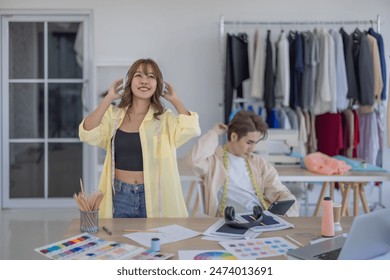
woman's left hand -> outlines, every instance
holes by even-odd
[[[172,103],[172,100],[175,98],[177,98],[177,96],[173,86],[167,82],[165,81],[164,80],[165,86],[165,90],[162,95],[166,100]]]

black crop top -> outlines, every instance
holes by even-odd
[[[140,136],[138,132],[125,132],[119,129],[118,129],[115,136],[115,168],[123,170],[134,171],[143,171],[143,165],[142,150],[141,145]]]

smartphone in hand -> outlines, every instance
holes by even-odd
[[[284,215],[295,202],[294,198],[290,200],[278,201],[273,202],[270,206],[269,205],[268,211],[274,214],[280,215]]]

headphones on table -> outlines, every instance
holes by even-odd
[[[234,207],[230,206],[227,206],[224,211],[224,215],[225,223],[229,226],[234,228],[243,229],[249,228],[251,227],[258,226],[263,219],[263,210],[261,206],[254,206],[253,209],[253,216],[250,216],[255,220],[245,223],[236,222],[235,219],[235,212]]]

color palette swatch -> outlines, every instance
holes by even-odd
[[[233,255],[225,250],[179,250],[178,253],[178,259],[183,260],[237,260],[237,257]]]
[[[143,248],[127,244],[104,240],[88,233],[84,233],[64,240],[41,247],[35,249],[35,251],[51,259],[65,260],[68,259],[131,259],[131,257],[140,253],[145,250]]]
[[[221,252],[209,251],[211,252],[206,252],[198,254],[192,259],[197,260],[233,260],[237,259],[236,257],[229,253],[225,252]]]
[[[166,253],[158,252],[150,250],[147,250],[142,252],[137,255],[134,256],[130,259],[137,260],[163,260],[168,259],[174,256],[174,254],[170,253]]]
[[[285,255],[289,250],[297,248],[297,246],[280,237],[272,237],[268,238],[263,238],[248,240],[238,240],[222,241],[218,243],[226,249],[226,250],[239,259],[256,259],[260,258],[271,257],[281,255]]]

